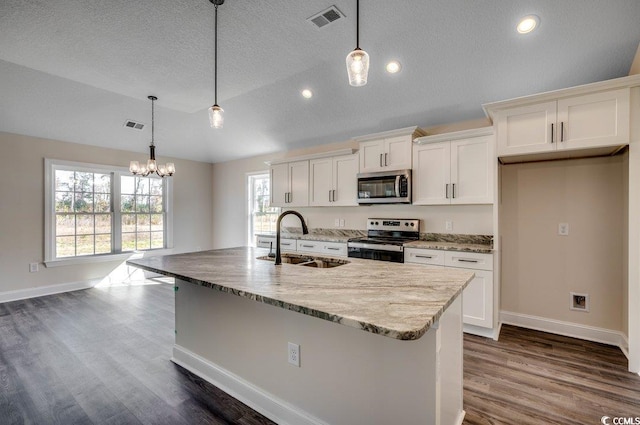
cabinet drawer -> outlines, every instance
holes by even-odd
[[[297,251],[306,252],[320,252],[322,251],[322,247],[320,242],[315,241],[303,240],[297,240]]]
[[[340,256],[347,256],[347,243],[331,242],[322,242],[322,252],[329,255]]]
[[[404,255],[404,259],[405,263],[413,263],[443,266],[445,265],[445,251],[439,250],[426,249],[414,248],[405,248]]]
[[[270,249],[272,243],[274,253],[276,249],[276,237],[258,236],[256,243],[257,247],[262,248]],[[296,246],[296,239],[291,239],[281,238],[281,250],[285,251],[296,251],[297,247]]]
[[[445,251],[445,266],[480,270],[493,270],[493,255],[489,254],[469,252]]]

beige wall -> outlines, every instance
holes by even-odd
[[[622,156],[622,178],[623,208],[621,220],[622,220],[622,245],[623,243],[622,264],[623,271],[622,280],[622,332],[628,339],[628,325],[629,311],[628,307],[629,293],[629,210],[629,156],[628,151]]]
[[[381,205],[383,206],[319,207],[295,208],[307,219],[310,228],[335,228],[335,219],[345,219],[344,229],[366,229],[366,218],[375,216],[422,219],[423,232],[469,234],[493,234],[492,205],[459,206],[422,206],[400,205]],[[246,245],[248,240],[247,231],[248,216],[247,193],[247,174],[263,171],[268,171],[269,167],[265,161],[348,148],[358,149],[357,142],[347,141],[317,147],[214,164],[213,169],[213,201],[215,214],[213,218],[214,240],[214,248],[220,248]],[[488,122],[485,119],[426,129],[429,134],[436,134],[486,126]],[[295,217],[286,217],[283,225],[298,225]],[[453,231],[449,232],[445,228],[445,220],[453,221]]]
[[[623,306],[624,272],[623,249],[624,187],[623,183],[625,160],[623,156],[508,165],[501,167],[502,179],[501,205],[502,266],[501,310],[620,331],[625,328],[626,315]],[[590,294],[590,313],[569,310],[571,291]],[[559,222],[569,222],[569,236],[557,235]]]
[[[120,262],[109,262],[47,268],[43,266],[44,248],[44,159],[48,158],[127,167],[129,161],[136,158],[145,159],[142,154],[5,133],[0,133],[0,166],[5,176],[0,182],[0,292],[30,289],[52,285],[78,282],[106,277]],[[212,239],[212,195],[210,186],[212,171],[212,164],[173,159],[177,169],[174,181],[174,252],[179,252],[210,248]],[[30,262],[40,262],[40,272],[29,273]],[[157,157],[162,162],[169,158]]]

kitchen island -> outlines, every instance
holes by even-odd
[[[280,424],[454,424],[462,421],[462,339],[461,292],[474,275],[469,271],[352,259],[335,259],[344,264],[331,268],[315,268],[291,264],[274,265],[271,261],[256,258],[265,254],[264,250],[243,247],[132,260],[127,264],[176,278],[176,338],[173,361],[207,380]],[[299,367],[289,363],[288,342],[299,345]]]

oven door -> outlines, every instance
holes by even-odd
[[[348,244],[348,257],[357,258],[385,261],[400,263],[404,263],[404,255],[403,248],[399,246],[399,251],[391,251],[362,247],[361,244]]]
[[[357,185],[358,203],[363,204],[396,203],[411,203],[410,180],[410,170],[401,170],[403,171],[370,173],[364,173],[358,174]]]

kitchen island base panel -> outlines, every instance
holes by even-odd
[[[464,415],[462,408],[462,297],[456,298],[430,330],[417,341],[403,341],[378,335],[240,297],[176,279],[176,345],[174,349],[174,361],[280,424],[385,424],[394,423],[432,425],[459,424]],[[300,344],[300,368],[288,363],[287,342]]]

